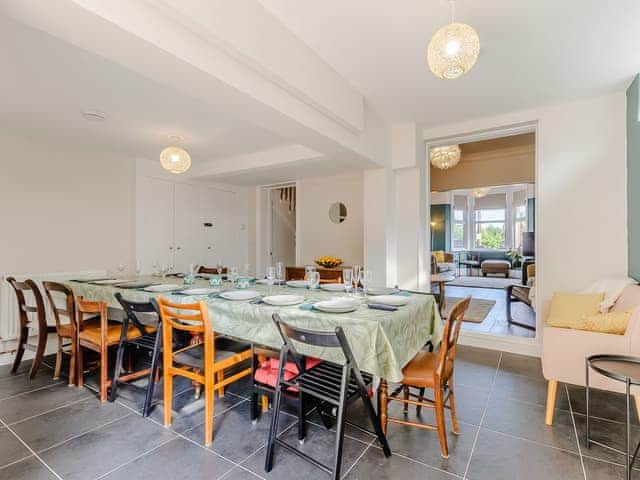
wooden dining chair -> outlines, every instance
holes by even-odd
[[[58,342],[54,375],[54,379],[58,379],[60,375],[63,354],[70,355],[68,385],[75,385],[77,381],[76,366],[77,336],[75,298],[72,290],[64,284],[48,281],[44,281],[43,285],[49,304],[55,320]]]
[[[25,349],[36,352],[29,373],[28,378],[33,379],[36,375],[38,369],[41,364],[44,354],[49,333],[53,331],[53,327],[50,329],[47,324],[45,307],[42,295],[37,285],[33,280],[29,279],[22,282],[18,281],[13,277],[5,278],[15,291],[17,300],[20,326],[16,354],[11,370],[12,375],[16,373],[24,355]],[[38,334],[37,344],[33,345],[28,343],[29,333],[32,321],[29,315],[34,314],[37,322]],[[33,304],[28,303],[25,293],[29,296],[33,297]]]
[[[170,427],[172,420],[173,376],[182,376],[204,385],[205,395],[205,427],[204,442],[207,447],[213,442],[214,392],[250,374],[252,370],[248,364],[244,369],[241,364],[252,357],[252,351],[250,345],[239,342],[233,342],[223,336],[216,339],[206,302],[202,301],[194,304],[174,304],[159,296],[157,300],[162,325],[164,392],[164,425]],[[201,341],[174,350],[173,343],[174,331],[188,334]],[[240,370],[224,378],[217,374],[235,366],[241,366]]]
[[[453,379],[455,358],[457,349],[457,342],[464,315],[471,300],[470,295],[455,304],[445,322],[442,340],[439,351],[433,352],[422,350],[403,368],[403,379],[400,386],[389,395],[387,382],[383,380],[380,384],[380,412],[382,428],[386,435],[388,422],[414,427],[438,431],[442,457],[448,458],[449,454],[447,441],[444,411],[447,405],[451,412],[452,428],[454,433],[458,434],[458,425],[456,415]],[[435,408],[436,425],[412,422],[388,417],[388,404],[391,400],[403,403],[404,414],[408,413],[408,405],[416,405],[418,415],[422,407]],[[425,398],[424,393],[426,388],[434,390],[434,400]],[[410,388],[418,388],[418,394],[414,393]],[[404,394],[401,399],[400,393]]]
[[[219,269],[215,267],[210,267],[200,266],[197,273],[200,274],[227,274],[228,270],[226,267],[222,268],[219,272]]]
[[[372,375],[360,371],[354,357],[342,327],[336,327],[334,331],[314,331],[293,326],[282,321],[277,313],[272,318],[283,343],[280,354],[277,382],[265,461],[265,471],[270,472],[273,466],[274,452],[277,445],[298,456],[331,475],[332,480],[340,479],[345,429],[346,425],[376,436],[385,456],[391,456],[391,452],[377,415],[370,400],[368,387],[373,381]],[[336,412],[336,434],[332,466],[326,465],[284,441],[278,434],[278,425],[281,403],[284,393],[293,388],[315,402],[318,412],[322,416],[327,414],[327,410]],[[340,349],[346,362],[342,365],[322,361],[307,370],[292,341],[305,345],[327,349]],[[365,409],[375,431],[369,431],[362,426],[347,420],[346,411],[349,404],[358,399],[363,401]],[[286,364],[290,357],[295,361],[299,374],[289,378],[285,373]],[[303,423],[307,420],[303,414],[298,420]]]
[[[108,320],[108,308],[106,302],[84,300],[83,296],[77,296],[76,301],[77,327],[78,346],[77,351],[77,368],[78,386],[82,387],[84,383],[84,372],[83,349],[87,349],[98,353],[100,366],[100,401],[107,401],[108,388],[111,384],[108,378],[108,348],[119,344],[121,335],[122,323]],[[126,333],[128,340],[142,335],[134,326],[129,325]],[[84,319],[86,315],[99,316],[99,318]]]

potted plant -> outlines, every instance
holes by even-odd
[[[521,263],[522,255],[519,250],[520,249],[511,249],[506,252],[506,256],[510,258],[512,263],[512,268],[516,268],[520,267]]]

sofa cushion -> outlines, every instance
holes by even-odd
[[[574,328],[596,332],[623,335],[626,333],[627,327],[632,314],[632,311],[617,311],[615,312],[599,313],[592,315],[583,316],[583,321],[581,325]]]
[[[432,252],[435,258],[437,263],[443,263],[446,261],[445,258],[445,252],[441,250],[437,251],[434,251]]]
[[[632,284],[625,287],[621,294],[617,299],[611,310],[615,312],[618,311],[623,311],[632,310],[640,308],[640,285],[636,284]]]
[[[604,294],[580,294],[554,293],[552,300],[549,314],[546,321],[549,326],[579,329],[584,329],[585,323],[584,318],[599,313],[600,302],[604,299]]]

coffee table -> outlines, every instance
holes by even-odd
[[[640,385],[640,357],[636,357],[621,355],[593,355],[586,358],[586,444],[589,449],[592,443],[617,452],[626,456],[626,479],[631,480],[632,467],[640,448],[640,442],[636,447],[632,456],[630,454],[631,443],[630,434],[630,415],[631,389],[631,385]],[[592,439],[590,432],[590,406],[589,402],[590,392],[590,369],[611,379],[625,384],[626,402],[626,420],[625,427],[626,439],[626,453],[620,450]]]

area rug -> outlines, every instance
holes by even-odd
[[[468,322],[477,323],[481,323],[487,316],[497,301],[482,299],[472,298],[469,307],[465,313],[463,320]],[[456,297],[451,297],[447,296],[446,298],[445,317],[447,317],[451,309],[456,303],[463,299]]]
[[[454,286],[467,287],[482,288],[503,289],[510,285],[517,285],[521,284],[521,280],[517,278],[491,277],[475,276],[461,276],[456,278],[452,282],[447,282],[447,286]]]

